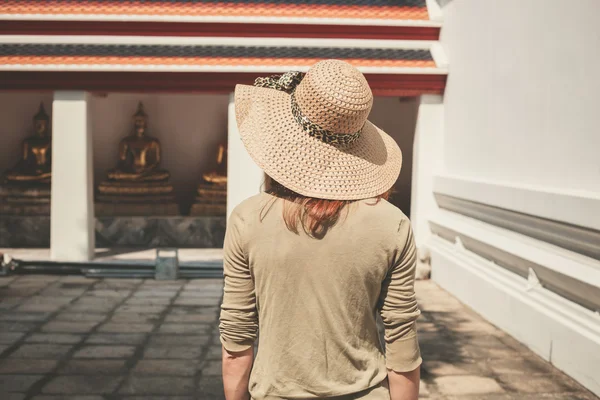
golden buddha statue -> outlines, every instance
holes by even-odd
[[[0,215],[49,215],[50,211],[51,156],[50,120],[41,102],[38,113],[34,117],[34,134],[23,141],[21,158],[14,167],[7,171],[0,183]]]
[[[157,139],[147,135],[148,117],[144,110],[143,105],[140,101],[137,111],[133,117],[133,133],[122,139],[119,145],[119,159],[117,167],[108,171],[106,180],[99,185],[96,200],[96,211],[98,216],[144,216],[175,215],[179,213],[178,207],[174,200],[173,187],[168,181],[170,176],[169,172],[160,168],[161,156],[161,148],[160,143]]]
[[[203,181],[207,183],[222,185],[227,183],[227,151],[226,144],[221,143],[218,147],[217,156],[216,158],[217,166],[215,170],[211,172],[203,174]]]
[[[29,182],[50,183],[51,177],[51,137],[49,131],[49,118],[44,109],[43,103],[41,103],[38,113],[34,117],[34,135],[25,139],[22,144],[22,158],[13,168],[6,172],[5,179],[8,182]]]
[[[198,185],[196,193],[196,198],[190,210],[190,215],[195,216],[218,216],[225,215],[226,211],[227,187],[227,148],[226,144],[222,143],[218,146],[216,161],[216,168],[212,171],[202,175],[202,182]]]
[[[116,181],[165,181],[169,179],[169,173],[165,170],[159,168],[161,157],[161,149],[159,141],[155,138],[151,137],[146,134],[147,128],[147,116],[143,109],[143,105],[140,101],[137,112],[133,115],[134,126],[134,130],[133,134],[121,140],[119,147],[119,165],[115,169],[108,171],[108,179]]]

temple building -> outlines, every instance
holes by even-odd
[[[336,58],[348,61],[364,72],[376,98],[370,119],[393,136],[403,150],[403,169],[391,200],[411,216],[421,263],[431,265],[431,278],[470,307],[600,396],[600,143],[600,115],[597,111],[600,29],[600,3],[593,0],[544,2],[461,0],[281,0],[240,0],[208,2],[191,0],[133,0],[121,3],[98,0],[10,0],[0,3],[0,248],[48,247],[51,260],[83,262],[93,259],[96,248],[139,247],[218,248],[222,245],[226,216],[240,201],[260,191],[265,177],[245,152],[236,128],[231,94],[236,83],[252,84],[255,78],[294,70],[303,71],[320,59]]]

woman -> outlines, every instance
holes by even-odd
[[[224,248],[224,295],[220,320],[220,332],[223,349],[223,382],[227,400],[306,399],[416,400],[418,396],[420,355],[416,334],[415,321],[419,315],[414,290],[416,254],[410,222],[401,211],[386,201],[387,195],[400,173],[402,154],[394,140],[367,120],[373,101],[372,93],[363,75],[347,62],[328,60],[314,64],[306,75],[294,72],[256,80],[255,86],[238,85],[235,92],[236,116],[242,139],[250,155],[270,178],[270,189],[245,201],[234,210],[229,219]],[[376,313],[381,315],[385,331],[385,357],[382,351],[376,324]],[[253,365],[254,343],[258,336],[258,351]]]

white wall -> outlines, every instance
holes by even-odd
[[[441,39],[449,60],[450,70],[446,92],[445,161],[449,174],[488,180],[544,186],[548,189],[561,189],[600,192],[600,117],[598,97],[600,90],[600,23],[600,3],[596,0],[527,0],[482,1],[478,0],[451,1],[444,9],[444,24]]]
[[[449,62],[449,74],[444,100],[445,113],[443,151],[444,169],[434,180],[434,191],[493,206],[594,229],[600,229],[600,117],[598,97],[600,90],[600,23],[600,3],[596,0],[505,0],[501,1],[455,0],[446,3],[443,9],[444,21],[441,40]],[[462,301],[512,335],[594,392],[600,394],[600,358],[595,357],[600,348],[600,320],[586,309],[547,291],[533,295],[527,280],[500,268],[459,245],[434,237],[429,244],[432,254],[432,278]],[[539,252],[543,255],[538,264],[548,268],[561,264],[552,257],[560,256],[582,266],[589,264],[600,269],[600,263],[567,250],[449,212],[435,212],[428,219],[448,231],[463,232],[476,225],[480,229],[475,237],[487,246],[487,251],[500,251],[505,244],[504,256],[515,261]],[[514,241],[506,242],[513,235]]]

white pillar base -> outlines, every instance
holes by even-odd
[[[228,109],[228,173],[227,196],[227,215],[228,217],[236,206],[246,199],[257,194],[263,189],[264,183],[264,173],[254,162],[248,154],[240,137],[235,116],[234,96],[231,93]]]
[[[52,178],[51,201],[51,259],[59,261],[67,261],[82,262],[91,260],[94,255],[95,246],[94,233],[93,176],[92,145],[88,93],[81,91],[56,91],[54,95],[52,120]]]

